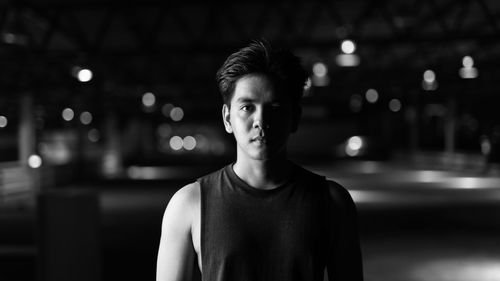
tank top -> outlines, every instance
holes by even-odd
[[[331,221],[331,206],[327,183],[325,178],[308,171],[298,165],[294,165],[292,176],[286,183],[271,190],[261,190],[249,186],[234,173],[231,164],[219,170],[199,179],[201,190],[201,225],[202,281],[291,281],[295,280],[306,281],[323,281],[328,249],[331,245],[332,227],[326,222]]]

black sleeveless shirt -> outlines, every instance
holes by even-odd
[[[333,214],[326,179],[295,165],[292,177],[284,184],[272,190],[255,189],[247,184],[234,173],[231,164],[222,169],[199,179],[201,190],[201,227],[202,281],[277,281],[281,280],[323,281],[328,250],[331,246],[333,233],[331,223]]]

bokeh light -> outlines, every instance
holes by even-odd
[[[156,101],[156,98],[154,94],[150,92],[147,92],[143,94],[142,99],[142,104],[147,107],[151,107],[155,105]]]
[[[92,114],[89,112],[87,111],[85,111],[80,114],[80,119],[81,123],[85,125],[89,125],[92,122],[93,118]]]
[[[77,79],[81,82],[88,82],[93,79],[93,74],[91,70],[86,68],[82,68],[77,71]]]
[[[184,149],[189,150],[193,150],[196,146],[196,139],[192,136],[186,136],[183,140],[183,145]]]
[[[182,108],[178,107],[174,107],[170,112],[170,116],[173,121],[180,121],[182,120],[184,116],[184,112]]]
[[[370,103],[376,103],[378,101],[379,97],[379,96],[378,92],[374,89],[368,89],[365,95],[366,100]]]
[[[436,79],[436,76],[433,70],[426,70],[423,75],[423,80],[428,83],[434,83]]]
[[[62,117],[65,121],[69,121],[73,120],[73,119],[75,115],[74,111],[70,108],[66,108],[64,109],[63,109],[62,113]]]
[[[0,116],[0,128],[3,128],[7,126],[8,122],[8,121],[7,117],[3,116]]]
[[[343,40],[341,44],[341,49],[343,53],[347,54],[351,54],[355,52],[356,47],[355,43],[351,40]]]
[[[326,76],[328,72],[328,68],[327,67],[324,63],[318,62],[313,65],[313,74],[318,77],[324,77]]]
[[[177,136],[173,136],[170,140],[169,142],[170,146],[172,149],[177,151],[183,148],[183,139],[181,137]]]
[[[474,61],[472,57],[470,56],[464,56],[462,60],[463,67],[468,68],[472,68],[474,65]]]
[[[393,112],[399,112],[401,109],[402,105],[400,100],[398,99],[391,99],[389,103],[389,109]]]
[[[42,159],[39,155],[33,154],[34,155],[30,155],[28,159],[28,163],[29,167],[34,168],[39,168],[42,164]]]

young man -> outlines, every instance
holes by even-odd
[[[289,135],[297,130],[301,112],[300,101],[307,76],[297,57],[285,50],[274,50],[266,41],[257,41],[231,55],[217,73],[217,78],[224,102],[222,116],[226,131],[234,135],[238,152],[235,162],[182,188],[171,198],[164,215],[157,264],[157,281],[191,280],[199,271],[204,281],[275,281],[279,280],[322,281],[326,270],[330,281],[357,281],[363,279],[355,207],[349,193],[341,186],[309,171],[287,160],[286,145]]]

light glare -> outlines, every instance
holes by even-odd
[[[149,107],[153,107],[156,102],[156,98],[154,94],[150,92],[147,92],[143,94],[142,98],[142,102],[144,106]]]
[[[3,116],[0,116],[0,128],[3,128],[7,126],[8,122],[8,121],[7,117]]]
[[[315,76],[320,77],[324,77],[326,76],[328,72],[328,68],[327,67],[324,63],[318,62],[313,65],[313,72]]]
[[[173,121],[179,121],[183,119],[184,115],[184,111],[179,107],[174,107],[170,112],[170,116]]]
[[[170,146],[172,149],[177,151],[181,149],[182,149],[183,145],[183,139],[181,137],[177,136],[173,136],[170,140],[169,142]]]
[[[80,120],[82,124],[87,125],[91,123],[93,118],[91,113],[87,111],[85,111],[80,114]]]
[[[472,57],[468,56],[464,56],[462,60],[463,67],[468,68],[472,68],[474,65],[474,61]]]
[[[423,75],[423,78],[425,82],[430,83],[434,83],[436,78],[434,71],[430,70],[426,70]]]
[[[378,92],[374,89],[368,89],[365,95],[366,100],[371,103],[376,103],[378,100],[379,96]]]
[[[62,112],[62,117],[65,121],[69,121],[73,120],[75,114],[73,110],[70,108],[65,108]]]
[[[351,40],[343,40],[341,44],[341,49],[343,53],[347,54],[351,54],[355,52],[356,47],[355,43]]]
[[[40,156],[35,154],[29,156],[28,161],[28,165],[32,168],[39,168],[42,164],[42,160]]]
[[[397,112],[401,110],[402,105],[400,101],[401,100],[395,99],[391,99],[389,103],[389,109],[393,112]]]
[[[77,77],[80,82],[87,82],[91,80],[93,76],[93,74],[91,70],[90,69],[82,68],[84,69],[80,69],[77,74]]]
[[[194,137],[190,136],[186,136],[183,140],[183,145],[184,149],[189,150],[193,150],[196,146],[196,139]]]

